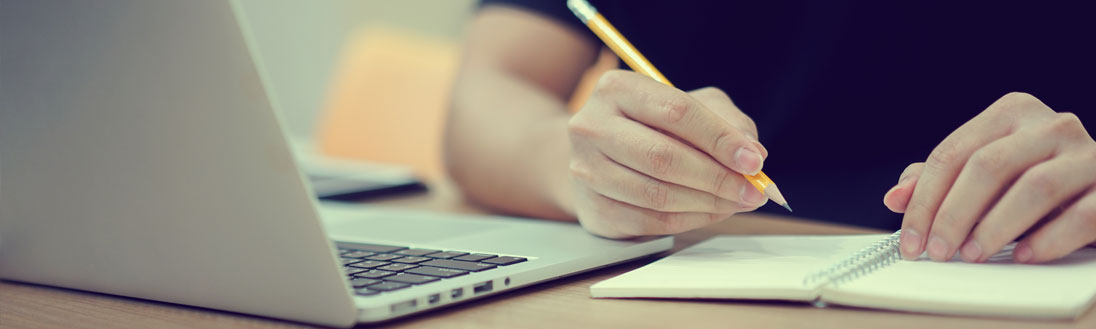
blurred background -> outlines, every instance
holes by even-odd
[[[327,0],[242,0],[243,13],[257,42],[257,54],[269,80],[273,100],[291,136],[297,140],[310,142],[328,155],[406,165],[428,178],[441,174],[439,141],[450,83],[455,72],[463,26],[476,5],[475,0],[401,0],[397,1]]]

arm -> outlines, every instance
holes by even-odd
[[[482,9],[469,25],[464,56],[454,89],[452,105],[445,138],[445,158],[448,171],[467,197],[482,204],[507,212],[530,216],[573,220],[575,216],[570,200],[570,181],[566,172],[570,149],[566,135],[566,126],[570,116],[565,107],[567,100],[585,71],[596,59],[600,47],[576,32],[546,17],[509,7],[489,6]]]
[[[446,137],[447,169],[469,198],[500,210],[525,215],[561,219],[576,219],[591,233],[613,238],[670,234],[686,231],[725,219],[736,212],[753,210],[766,202],[765,197],[747,183],[740,173],[757,174],[767,153],[758,140],[755,124],[720,90],[708,87],[687,93],[630,71],[611,71],[603,74],[580,110],[573,117],[565,111],[565,102],[586,69],[594,62],[599,47],[576,32],[550,20],[518,10],[499,7],[484,7],[470,26],[464,61],[456,83]]]

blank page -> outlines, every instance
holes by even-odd
[[[813,300],[817,297],[814,291],[803,286],[804,277],[854,253],[864,247],[882,239],[888,235],[854,235],[850,236],[721,236],[710,239],[654,263],[597,284],[591,287],[591,296],[596,297],[706,298]]]
[[[992,257],[984,264],[965,263],[957,259],[944,263],[933,262],[926,259],[911,261],[900,261],[833,289],[824,289],[822,300],[848,305],[939,313],[1028,317],[1063,318],[1075,317],[1087,310],[1096,292],[1096,249],[1086,248],[1055,262],[1038,265],[1013,264],[1010,245],[1006,250]]]

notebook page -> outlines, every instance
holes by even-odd
[[[1037,265],[1012,264],[1011,245],[1006,250],[994,256],[985,264],[971,264],[955,259],[946,263],[931,262],[926,259],[914,261],[900,261],[830,290],[823,290],[823,300],[841,304],[922,312],[976,315],[1053,318],[1073,318],[1088,309],[1096,293],[1096,249],[1085,248],[1053,263]]]
[[[817,297],[816,292],[803,286],[804,277],[857,251],[887,236],[885,235],[853,235],[849,236],[717,236],[643,267],[591,286],[591,296],[599,297],[699,298],[813,300]]]

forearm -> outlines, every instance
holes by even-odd
[[[499,68],[485,67],[465,67],[458,76],[445,138],[445,157],[447,169],[467,198],[482,204],[508,213],[545,218],[574,220],[574,215],[568,169],[570,147],[565,128],[570,116],[566,110],[564,101],[534,84]]]

